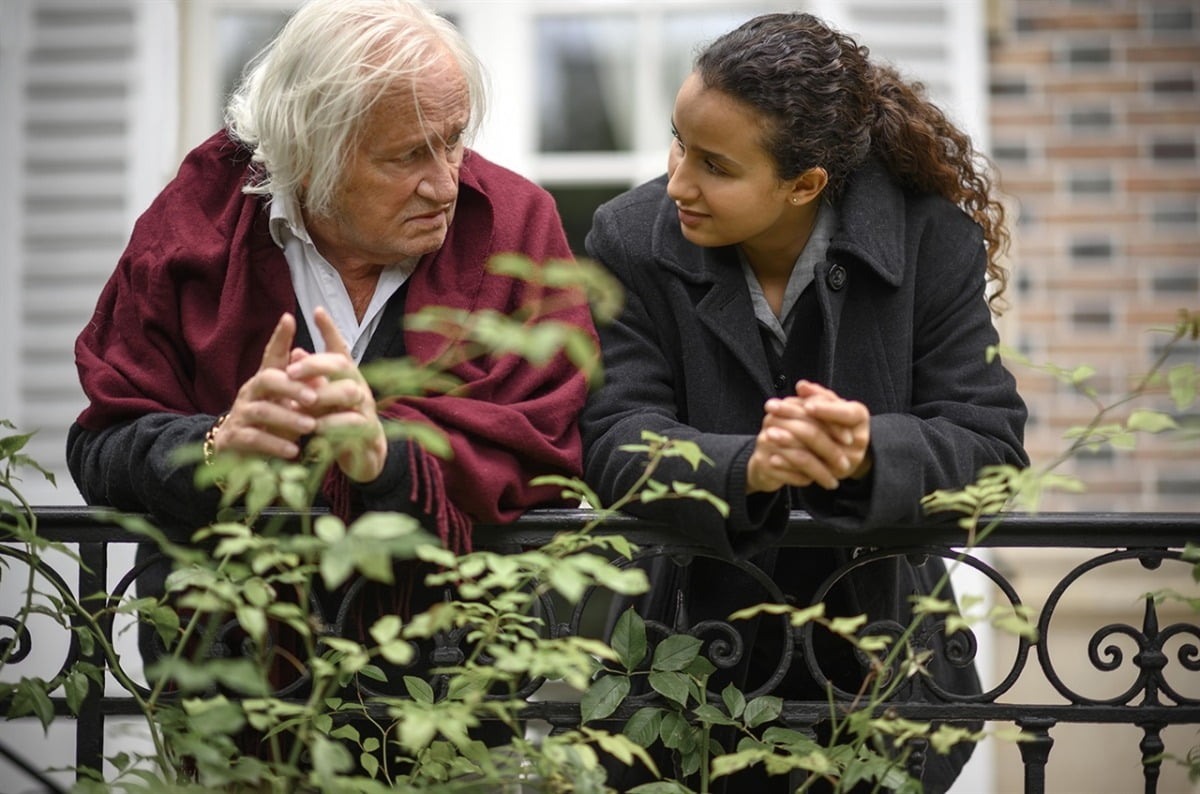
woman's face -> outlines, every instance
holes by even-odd
[[[708,247],[742,244],[752,248],[778,248],[793,240],[796,234],[792,184],[778,179],[773,160],[761,145],[764,120],[757,112],[722,92],[707,88],[695,72],[685,80],[677,95],[672,120],[674,138],[668,159],[668,194],[676,203],[684,237],[695,244]]]

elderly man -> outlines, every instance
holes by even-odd
[[[189,154],[177,175],[142,216],[75,349],[87,405],[69,434],[67,460],[87,502],[150,513],[161,521],[194,526],[214,518],[220,494],[194,488],[193,466],[177,466],[171,453],[182,445],[203,443],[208,456],[227,450],[282,459],[296,459],[306,438],[355,427],[354,441],[341,448],[322,491],[339,513],[393,509],[416,515],[445,538],[465,539],[471,521],[504,521],[535,505],[555,502],[558,490],[528,485],[539,473],[578,474],[582,462],[576,421],[586,394],[585,379],[563,356],[537,368],[513,356],[478,357],[453,369],[464,385],[452,394],[399,399],[381,407],[357,367],[365,361],[409,355],[428,362],[444,351],[444,337],[402,329],[403,316],[426,306],[513,312],[531,298],[529,285],[484,269],[492,254],[517,251],[536,261],[571,258],[554,201],[545,191],[465,147],[483,106],[481,67],[452,26],[420,4],[403,0],[315,0],[301,8],[254,64],[228,105],[226,127]],[[436,459],[410,440],[387,440],[380,417],[422,422],[446,433],[454,455]],[[594,334],[586,305],[576,302],[552,316]]]

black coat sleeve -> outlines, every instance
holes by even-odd
[[[217,418],[209,415],[184,416],[168,413],[151,413],[131,421],[98,431],[90,431],[75,423],[69,430],[67,442],[67,463],[72,476],[87,504],[112,507],[126,512],[146,512],[159,521],[176,527],[193,528],[212,522],[216,515],[221,493],[215,488],[199,490],[194,483],[195,465],[179,465],[174,458],[176,450],[189,444],[200,444]]]

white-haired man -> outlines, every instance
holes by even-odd
[[[493,253],[520,252],[537,261],[571,258],[554,201],[544,190],[465,147],[483,108],[481,67],[451,24],[417,2],[402,0],[314,0],[302,7],[252,65],[228,105],[226,127],[189,154],[177,175],[143,215],[75,350],[87,405],[69,434],[67,459],[87,502],[150,513],[163,522],[195,526],[214,517],[219,494],[194,489],[192,469],[172,462],[173,449],[206,440],[206,452],[230,451],[286,459],[299,457],[305,438],[355,426],[357,441],[339,454],[322,491],[335,511],[400,510],[416,515],[454,545],[466,543],[471,522],[509,520],[534,505],[558,502],[557,490],[528,484],[539,473],[577,474],[581,468],[577,420],[587,392],[584,377],[562,357],[537,368],[511,355],[471,360],[453,369],[464,385],[452,395],[402,399],[380,407],[357,367],[361,362],[407,354],[428,361],[443,351],[444,338],[402,329],[402,317],[424,306],[512,312],[524,303],[528,285],[484,270]],[[454,456],[435,459],[411,441],[387,441],[381,417],[426,422],[447,434]],[[577,303],[553,316],[594,334],[587,307]]]

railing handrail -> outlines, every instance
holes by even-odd
[[[982,548],[1050,547],[1077,548],[1182,548],[1188,543],[1200,543],[1200,513],[1112,512],[1050,512],[1042,513],[1011,513],[999,518],[997,529],[979,538],[976,545]],[[863,530],[825,525],[802,511],[793,511],[780,545],[798,547],[863,547],[884,548],[924,545],[962,548],[968,545],[967,534],[950,519],[934,517],[918,524],[886,526]],[[110,510],[83,506],[33,506],[42,537],[61,542],[148,542],[144,537],[113,524]],[[597,518],[591,509],[536,509],[507,524],[476,524],[474,534],[477,544],[490,545],[492,539],[525,545],[542,542],[563,530],[579,530]],[[661,523],[617,514],[604,519],[595,531],[606,533],[634,533],[646,543],[691,546],[696,544],[682,531]],[[190,534],[190,530],[161,527],[168,537],[184,541]],[[271,515],[289,515],[288,511],[272,511]]]
[[[1113,630],[1138,638],[1149,654],[1130,655],[1124,665],[1136,667],[1137,684],[1115,700],[1081,695],[1059,676],[1058,666],[1041,642],[1022,639],[1007,676],[987,692],[941,702],[921,700],[889,701],[886,707],[909,719],[961,722],[1013,722],[1031,739],[1021,744],[1027,794],[1045,792],[1045,770],[1056,724],[1074,723],[1135,725],[1142,730],[1141,751],[1147,792],[1155,792],[1165,744],[1160,733],[1170,725],[1200,725],[1200,702],[1193,693],[1173,690],[1162,675],[1164,664],[1187,675],[1200,671],[1200,663],[1188,649],[1200,643],[1200,629],[1190,619],[1159,628],[1156,599],[1147,594],[1143,622],[1099,627],[1093,641],[1106,643]],[[1100,567],[1135,559],[1151,571],[1167,560],[1181,561],[1186,545],[1200,543],[1200,513],[1053,513],[1007,514],[975,543],[977,549],[1022,548],[1092,550],[1084,562],[1068,561],[1067,572],[1046,599],[1037,630],[1044,637],[1060,596],[1081,577]],[[801,512],[794,512],[779,543],[782,547],[855,549],[846,568],[865,558],[925,557],[962,558],[987,575],[1015,605],[1019,595],[1001,572],[967,549],[968,535],[951,517],[935,517],[919,524],[855,530],[826,525]],[[622,515],[606,516],[598,524],[596,512],[584,509],[533,510],[512,523],[476,525],[473,535],[475,547],[502,550],[540,546],[561,531],[579,530],[594,523],[597,534],[619,533],[649,554],[668,557],[678,562],[711,552],[684,532],[665,525]],[[49,541],[78,544],[81,563],[77,584],[80,594],[105,590],[113,545],[150,545],[152,540],[117,523],[111,510],[74,506],[34,506],[40,536]],[[76,726],[76,763],[97,768],[103,753],[104,722],[108,716],[138,714],[131,697],[114,697],[92,690],[81,709]],[[1037,668],[1065,699],[1056,705],[1043,698],[1015,703],[1004,699],[1022,669]],[[578,724],[579,703],[531,699],[527,715],[561,727]],[[786,700],[782,717],[791,724],[811,724],[828,711],[827,703]],[[188,543],[194,529],[151,523],[172,542]],[[1192,643],[1166,657],[1156,643],[1171,632]],[[59,717],[70,713],[63,696],[51,698]],[[612,716],[624,719],[637,704],[626,703]],[[270,515],[287,520],[299,514],[273,510]],[[103,666],[105,660],[93,654],[90,660]]]

